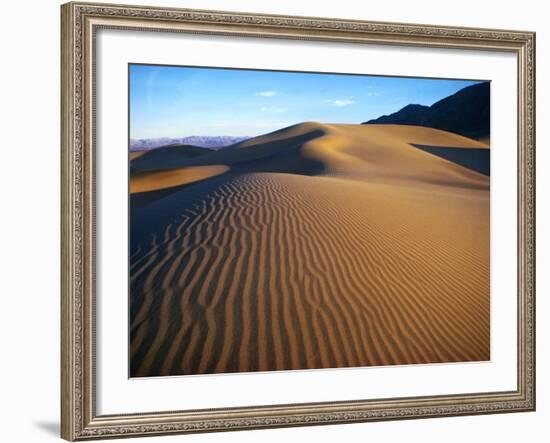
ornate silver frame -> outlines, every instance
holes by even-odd
[[[83,3],[64,4],[61,9],[62,25],[62,129],[62,214],[62,285],[61,436],[70,441],[103,438],[342,423],[526,411],[535,410],[535,33],[528,32],[371,22],[335,19],[260,15],[256,14]],[[518,61],[518,377],[516,391],[469,394],[269,406],[101,416],[96,414],[95,402],[94,333],[95,262],[94,119],[94,35],[98,28],[104,28],[328,41],[505,51],[516,53]]]

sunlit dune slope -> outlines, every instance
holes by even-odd
[[[457,135],[424,127],[381,125],[325,125],[305,123],[193,158],[180,159],[173,169],[154,172],[181,175],[185,182],[169,181],[172,192],[148,192],[147,203],[132,207],[130,275],[131,311],[131,375],[140,376],[468,361],[489,360],[489,177],[415,148],[411,144],[465,148],[487,149],[486,145]],[[220,174],[190,180],[186,168],[208,168],[214,165],[226,167]]]
[[[174,169],[147,171],[134,173],[130,183],[130,193],[136,193],[154,191],[192,183],[219,175],[229,170],[228,166],[220,165],[186,167]]]

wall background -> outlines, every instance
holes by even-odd
[[[0,330],[0,405],[3,421],[2,442],[38,442],[57,441],[59,427],[59,102],[59,0],[28,0],[24,2],[10,2],[3,6],[0,45],[0,188],[1,198],[0,235],[1,289]],[[550,206],[543,190],[550,188],[549,128],[544,123],[550,119],[549,95],[550,60],[547,55],[550,45],[550,31],[544,2],[525,0],[518,2],[463,0],[457,4],[433,0],[366,2],[343,0],[324,2],[305,0],[265,0],[261,2],[242,0],[126,0],[128,3],[294,15],[309,15],[370,20],[530,30],[537,32],[537,135],[538,193],[537,202],[538,318],[537,331],[538,353],[538,411],[534,413],[314,427],[138,439],[145,442],[212,442],[338,441],[355,442],[371,440],[422,442],[456,442],[489,440],[503,442],[524,441],[546,441],[543,435],[550,418],[550,383],[546,376],[550,371],[550,353],[546,352],[550,335],[550,323],[544,320],[550,304],[546,296],[550,288],[550,278],[542,266],[550,261],[550,233],[542,228],[550,223]]]

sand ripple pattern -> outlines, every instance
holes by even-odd
[[[130,261],[130,356],[132,376],[150,376],[322,368],[489,360],[489,207],[487,190],[467,189],[429,184],[412,188],[405,183],[361,182],[328,176],[321,177],[279,173],[245,173],[208,181],[176,192],[146,207],[155,220],[132,246]],[[143,217],[132,224],[135,230],[148,223]]]

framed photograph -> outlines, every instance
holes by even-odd
[[[83,3],[62,5],[62,438],[73,440],[528,411],[535,410],[535,34],[528,32]]]

